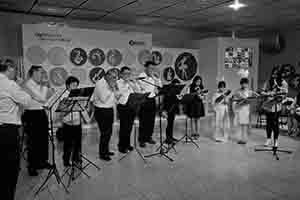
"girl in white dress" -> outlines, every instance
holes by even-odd
[[[249,101],[245,100],[249,97],[251,97],[255,95],[255,93],[249,89],[249,80],[246,78],[242,78],[240,81],[241,88],[236,91],[233,97],[234,103],[234,105],[233,103],[235,113],[236,121],[239,124],[240,128],[240,134],[238,142],[238,144],[246,144],[248,139],[248,134],[250,122],[250,106]]]
[[[229,111],[228,106],[229,100],[228,96],[230,92],[229,93],[227,89],[226,91],[226,85],[225,81],[220,81],[218,84],[218,91],[213,95],[212,100],[214,108],[216,115],[216,129],[215,133],[214,138],[216,142],[226,142],[228,139],[228,131],[230,122],[229,121]],[[218,101],[219,97],[223,97],[221,101]]]

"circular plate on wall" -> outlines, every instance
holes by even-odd
[[[94,66],[99,66],[103,64],[105,60],[105,53],[103,52],[104,51],[98,48],[96,48],[92,49],[89,53],[89,59],[90,63]]]
[[[126,50],[125,54],[124,55],[124,64],[130,67],[132,65],[136,62],[136,55],[130,50]]]
[[[70,56],[70,61],[76,66],[80,66],[84,65],[87,61],[87,55],[86,51],[81,48],[75,48],[71,51]]]
[[[185,52],[184,52],[177,57],[175,63],[175,71],[177,75],[181,80],[186,81],[190,80],[194,77],[197,72],[198,65],[196,59],[191,53]]]
[[[66,80],[68,76],[68,72],[62,67],[58,67],[51,69],[49,73],[50,75],[50,79],[53,85],[59,87],[64,85],[65,84],[65,80]]]
[[[46,59],[47,58],[47,54],[45,50],[39,46],[32,46],[28,48],[26,52],[26,57],[29,61],[30,62],[33,64],[39,65],[43,64],[43,63]]]
[[[163,59],[162,54],[158,51],[153,51],[152,54],[152,60],[155,64],[156,65],[160,65],[161,64]]]
[[[163,74],[164,80],[168,81],[168,82],[172,81],[175,77],[175,70],[171,67],[167,67],[166,69],[165,67]]]
[[[144,65],[146,62],[147,61],[151,61],[152,59],[152,55],[150,51],[146,49],[145,50],[141,50],[138,54],[138,60],[140,64],[144,66]]]
[[[99,67],[94,67],[94,68],[90,70],[89,75],[90,80],[92,83],[96,83],[99,80],[105,75],[105,70],[103,68]]]
[[[120,51],[116,49],[111,49],[113,50],[109,50],[107,54],[107,61],[109,65],[113,66],[117,66],[121,64],[123,57]]]
[[[64,48],[60,47],[54,47],[50,49],[48,53],[48,59],[51,64],[55,66],[60,66],[64,64],[67,60],[67,53]]]

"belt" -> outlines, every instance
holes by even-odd
[[[0,123],[0,128],[4,128],[13,127],[18,127],[16,128],[20,127],[20,125],[14,124]]]

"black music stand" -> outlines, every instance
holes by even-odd
[[[41,185],[35,193],[34,195],[37,196],[44,188],[44,187],[53,175],[54,176],[56,177],[57,183],[62,185],[66,192],[66,193],[70,193],[69,192],[63,182],[59,174],[59,172],[57,168],[55,157],[55,152],[54,135],[53,118],[52,114],[52,110],[54,106],[58,101],[64,95],[67,90],[66,88],[62,93],[53,99],[52,100],[50,104],[44,108],[49,111],[50,125],[50,136],[49,136],[52,147],[52,164],[47,176],[43,183]]]
[[[133,93],[129,95],[128,104],[130,104],[130,107],[135,110],[135,115],[137,115],[141,104],[145,101],[146,97],[151,93]],[[137,138],[136,140],[137,134],[137,126],[135,120],[134,121],[134,147],[133,151],[127,153],[118,160],[120,161],[127,157],[131,152],[135,151],[142,159],[146,164],[147,162],[143,155],[137,147]]]
[[[75,89],[70,91],[69,98],[67,98],[61,101],[56,111],[56,112],[71,113],[72,117],[75,112],[79,112],[80,114],[80,127],[82,124],[81,125],[82,114],[87,106],[92,95],[94,90],[94,88],[89,87],[87,88],[83,88]],[[76,162],[72,162],[71,166],[66,168],[65,172],[64,173],[61,178],[63,178],[67,173],[69,176],[68,186],[70,186],[71,182],[76,180],[80,175],[81,173],[85,175],[86,177],[90,178],[90,177],[85,171],[86,168],[91,165],[95,167],[98,171],[100,168],[81,153],[80,154],[80,163]],[[77,169],[80,173],[78,175],[74,175]],[[83,160],[87,162],[83,166]]]
[[[275,160],[279,160],[279,157],[277,153],[280,152],[278,153],[283,153],[290,154],[294,152],[289,150],[279,149],[279,148],[275,146],[275,140],[273,137],[273,147],[271,148],[255,148],[254,151],[257,152],[272,152],[274,157],[277,159]],[[277,108],[277,104],[281,102],[282,100],[280,96],[276,96],[276,93],[274,99],[274,101],[273,102],[275,107],[275,111],[274,114],[276,115],[276,119],[280,119],[278,117],[279,114]]]
[[[184,136],[181,137],[175,144],[176,146],[179,142],[190,143],[191,143],[195,145],[197,149],[200,149],[199,145],[198,145],[192,137],[188,135],[188,118],[186,114],[184,115],[186,115],[185,126],[185,132]],[[195,95],[196,94],[187,94],[183,96],[182,102],[185,104],[187,104],[191,102]]]
[[[172,162],[175,161],[172,158],[167,155],[168,151],[169,152],[168,148],[166,151],[164,148],[164,146],[162,136],[162,118],[161,103],[160,96],[162,96],[166,91],[166,89],[164,89],[161,87],[157,85],[153,84],[152,83],[142,79],[141,81],[142,81],[150,85],[152,85],[156,87],[159,91],[157,95],[159,97],[158,99],[159,115],[159,119],[160,135],[159,134],[160,140],[160,145],[158,149],[157,148],[157,152],[149,155],[143,156],[146,158],[156,156],[164,157],[166,159]]]

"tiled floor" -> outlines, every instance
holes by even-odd
[[[91,176],[90,180],[83,175],[69,186],[70,194],[66,194],[61,187],[56,185],[54,176],[45,190],[38,195],[35,199],[46,200],[119,200],[196,200],[200,199],[209,200],[230,200],[234,199],[253,200],[300,200],[300,155],[299,142],[286,136],[280,136],[280,146],[296,151],[290,155],[280,154],[280,161],[275,160],[271,153],[254,153],[254,147],[264,142],[264,131],[260,129],[252,129],[249,143],[245,146],[236,145],[234,129],[231,131],[232,139],[229,143],[217,144],[210,139],[214,130],[211,118],[202,119],[201,138],[197,142],[200,146],[199,151],[191,144],[185,144],[181,143],[176,146],[177,153],[171,151],[168,155],[173,158],[175,162],[170,162],[160,157],[149,158],[147,164],[135,153],[131,153],[123,160],[119,162],[121,155],[117,154],[111,162],[105,163],[97,159],[98,141],[98,129],[90,129],[84,134],[83,143],[84,151],[87,156],[101,167],[100,172],[92,167],[87,168],[87,173]],[[16,196],[17,200],[34,199],[33,193],[46,175],[46,171],[42,173],[40,177],[34,178],[28,177],[23,163]],[[177,119],[175,135],[179,138],[185,132],[184,119]],[[57,157],[58,168],[62,174],[63,169],[61,161],[61,148],[58,144]],[[116,125],[111,147],[116,152],[118,126]],[[144,155],[155,151],[157,145],[141,150]],[[157,142],[159,131],[156,127],[155,136]]]

